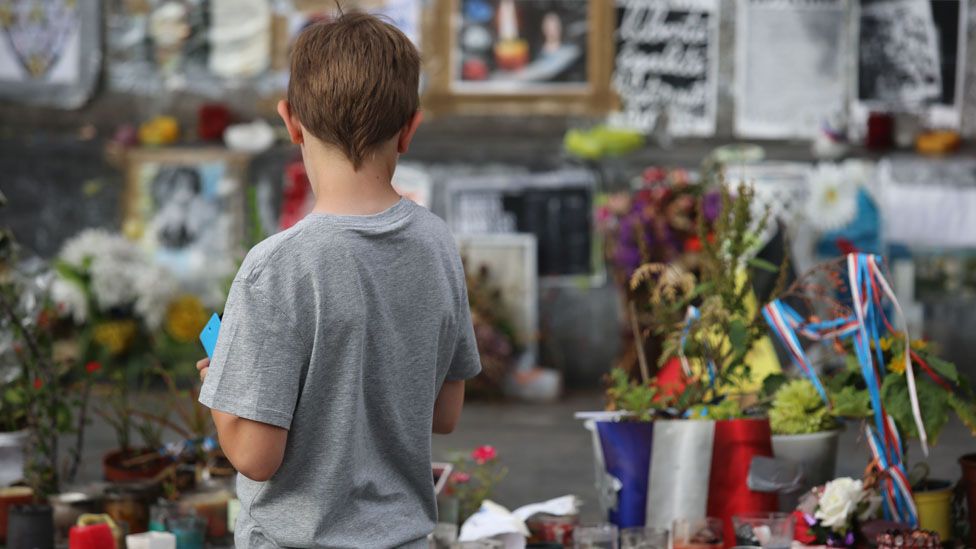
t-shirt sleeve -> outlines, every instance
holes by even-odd
[[[468,380],[475,377],[481,372],[482,366],[473,327],[467,295],[466,287],[462,285],[462,299],[458,314],[459,322],[454,353],[445,380],[450,381]]]
[[[302,378],[309,362],[309,351],[294,320],[285,315],[262,291],[243,279],[237,279],[232,285],[225,308],[217,343],[208,373],[201,389],[199,401],[208,407],[239,417],[289,429],[297,401]]]

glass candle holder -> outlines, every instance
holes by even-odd
[[[713,517],[692,519],[684,518],[676,519],[673,523],[672,531],[673,549],[721,549],[723,545],[723,520]]]
[[[618,549],[618,530],[616,526],[611,524],[600,524],[596,525],[577,526],[574,531],[573,538],[573,547],[576,549]]]
[[[794,536],[795,520],[792,514],[784,513],[753,513],[751,514],[735,515],[732,519],[737,544],[744,545],[758,546],[771,549],[785,549],[791,546]]]
[[[637,527],[620,530],[620,549],[668,549],[669,534],[667,530],[647,527]]]

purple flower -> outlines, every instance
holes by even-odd
[[[710,191],[705,194],[703,198],[702,211],[706,221],[711,222],[717,219],[717,218],[721,212],[722,205],[720,192]]]

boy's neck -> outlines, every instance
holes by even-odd
[[[396,204],[401,198],[392,185],[392,179],[396,166],[396,155],[376,154],[369,158],[357,171],[345,157],[332,152],[317,151],[313,152],[306,149],[303,153],[307,172],[316,197],[313,212],[337,215],[370,215],[382,212]]]

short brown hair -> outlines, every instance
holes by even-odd
[[[345,153],[356,169],[360,168],[367,154],[380,144],[392,138],[407,125],[419,107],[419,87],[420,55],[413,43],[398,29],[374,16],[362,13],[349,13],[332,20],[313,24],[299,35],[292,52],[288,100],[293,113],[306,129],[321,140],[337,147]]]

